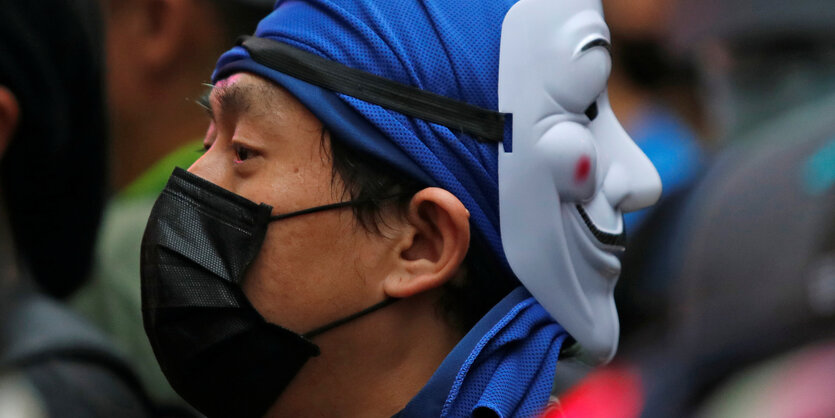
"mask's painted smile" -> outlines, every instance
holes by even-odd
[[[594,237],[599,243],[616,251],[624,251],[626,247],[626,233],[621,220],[620,225],[620,233],[612,233],[606,232],[598,228],[590,218],[583,206],[579,204],[575,206],[580,217]]]

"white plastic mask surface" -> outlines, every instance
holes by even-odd
[[[606,87],[611,68],[610,34],[604,19],[600,0],[520,0],[506,15],[502,30],[499,77],[499,111],[513,114],[512,151],[507,142],[499,146],[499,182],[501,233],[505,254],[514,272],[526,288],[583,348],[584,357],[595,362],[606,362],[614,356],[619,338],[619,323],[613,295],[621,264],[616,254],[623,250],[623,213],[640,209],[653,204],[661,194],[661,183],[657,171],[620,125],[609,104]]]

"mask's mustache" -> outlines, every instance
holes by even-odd
[[[605,245],[619,247],[624,250],[626,246],[626,234],[625,227],[620,234],[613,234],[605,232],[597,228],[581,205],[575,205],[582,219],[595,238],[601,243]]]

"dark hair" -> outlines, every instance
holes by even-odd
[[[412,196],[427,186],[401,173],[398,169],[354,150],[331,135],[330,146],[334,181],[341,180],[344,193],[353,200],[361,200],[365,202],[354,206],[354,214],[360,225],[370,232],[381,234],[382,212],[385,205],[394,203],[401,216],[405,215]],[[444,291],[438,303],[439,312],[453,327],[464,332],[472,328],[490,309],[519,284],[515,277],[506,273],[478,235],[474,234],[467,254],[457,275],[444,285]],[[323,130],[323,145],[326,137]]]

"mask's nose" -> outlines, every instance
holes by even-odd
[[[654,204],[659,198],[662,190],[662,186],[659,174],[648,158],[633,141],[623,128],[613,113],[606,97],[601,100],[600,112],[598,118],[590,124],[590,128],[601,146],[601,152],[606,154],[607,160],[600,169],[606,170],[602,186],[602,191],[611,206],[625,212],[636,211]]]

